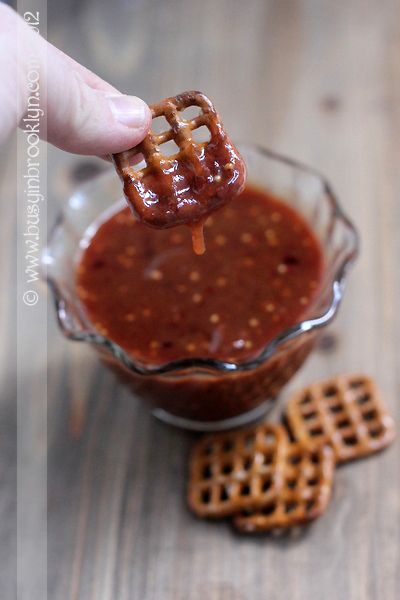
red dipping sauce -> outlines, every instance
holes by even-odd
[[[84,251],[77,269],[77,290],[89,318],[97,331],[118,344],[134,358],[146,364],[159,365],[175,359],[200,357],[239,362],[255,356],[279,333],[303,319],[311,309],[320,288],[323,272],[323,254],[319,242],[305,220],[290,207],[266,192],[249,185],[243,192],[210,217],[205,226],[207,253],[197,257],[192,250],[189,231],[184,227],[167,230],[151,229],[135,220],[128,208],[122,209],[100,225]]]

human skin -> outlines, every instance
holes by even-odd
[[[145,102],[136,96],[124,95],[111,85],[52,45],[30,28],[24,20],[12,9],[0,2],[0,74],[1,78],[0,95],[1,116],[0,123],[0,145],[4,143],[21,122],[28,108],[28,98],[33,89],[28,86],[29,59],[33,57],[38,66],[41,104],[44,114],[40,135],[52,144],[66,151],[79,154],[104,156],[131,148],[142,141],[149,129],[151,120],[150,110]]]

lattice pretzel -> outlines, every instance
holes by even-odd
[[[338,462],[343,462],[371,454],[389,445],[395,436],[394,422],[386,410],[374,381],[366,376],[350,375],[352,376],[341,376],[311,385],[290,399],[286,411],[286,419],[290,430],[296,440],[312,448],[319,444],[329,443],[333,448]]]
[[[153,227],[164,228],[184,223],[192,225],[201,222],[207,215],[243,189],[245,182],[245,166],[241,157],[227,135],[216,111],[210,100],[202,92],[190,91],[161,101],[151,106],[153,119],[162,116],[168,121],[169,129],[158,134],[150,131],[141,143],[132,149],[113,155],[113,160],[117,171],[124,185],[124,193],[132,208],[140,220]],[[211,138],[206,142],[197,142],[193,136],[193,132],[203,126],[207,127]],[[172,140],[178,147],[177,152],[169,157],[162,153],[162,144]],[[199,107],[201,114],[186,120],[180,113],[191,106]],[[141,155],[146,163],[144,167],[136,167],[131,164]]]
[[[325,511],[331,496],[335,462],[333,450],[328,446],[317,448],[313,450],[304,448],[301,444],[293,443],[287,445],[287,449],[284,473],[284,482],[282,488],[276,498],[270,500],[261,509],[253,511],[243,511],[234,517],[233,523],[236,528],[244,532],[267,531],[274,529],[286,529],[307,523],[317,518]]]
[[[260,507],[276,498],[282,485],[284,464],[288,441],[286,431],[280,425],[262,424],[256,427],[220,434],[209,435],[198,442],[194,449],[190,463],[190,474],[188,490],[188,503],[193,512],[202,517],[223,517],[231,515],[241,510]]]

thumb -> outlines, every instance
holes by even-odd
[[[0,140],[6,139],[14,124],[24,117],[29,105],[29,62],[34,57],[35,64],[39,65],[40,77],[40,95],[46,118],[40,134],[53,144],[64,150],[81,154],[105,155],[125,150],[138,144],[145,136],[150,126],[151,118],[150,110],[146,103],[137,97],[124,95],[99,77],[48,43],[36,33],[13,11],[0,2],[0,70],[4,75],[5,86],[0,86],[0,99],[5,109],[5,114],[0,125]],[[18,28],[19,50],[15,41]]]
[[[151,118],[150,110],[145,102],[134,96],[123,95],[108,84],[49,45],[47,57],[47,137],[48,141],[64,150],[76,153],[102,155],[123,151],[138,144],[145,136],[150,126]]]

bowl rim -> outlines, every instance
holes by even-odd
[[[330,204],[332,217],[341,222],[349,232],[352,243],[332,277],[329,304],[321,315],[305,319],[286,329],[269,341],[257,355],[241,362],[235,362],[199,357],[176,359],[160,365],[147,365],[127,354],[121,346],[100,334],[75,327],[68,313],[67,303],[54,278],[44,269],[43,278],[47,283],[53,294],[58,323],[63,333],[69,340],[86,342],[106,349],[130,371],[142,376],[171,375],[175,373],[181,375],[190,370],[206,371],[211,374],[221,373],[232,373],[251,370],[259,367],[285,343],[294,340],[304,333],[320,329],[332,321],[337,313],[343,297],[348,271],[359,253],[359,235],[354,225],[344,212],[328,180],[317,170],[299,161],[266,148],[259,144],[238,144],[240,149],[256,152],[271,160],[279,162],[317,178],[321,182],[324,195]],[[53,238],[63,226],[65,217],[62,209],[48,235],[48,241],[42,256],[42,265],[47,262],[43,258],[48,252]],[[99,174],[98,179],[111,175],[111,169]],[[86,185],[93,183],[92,179]]]

